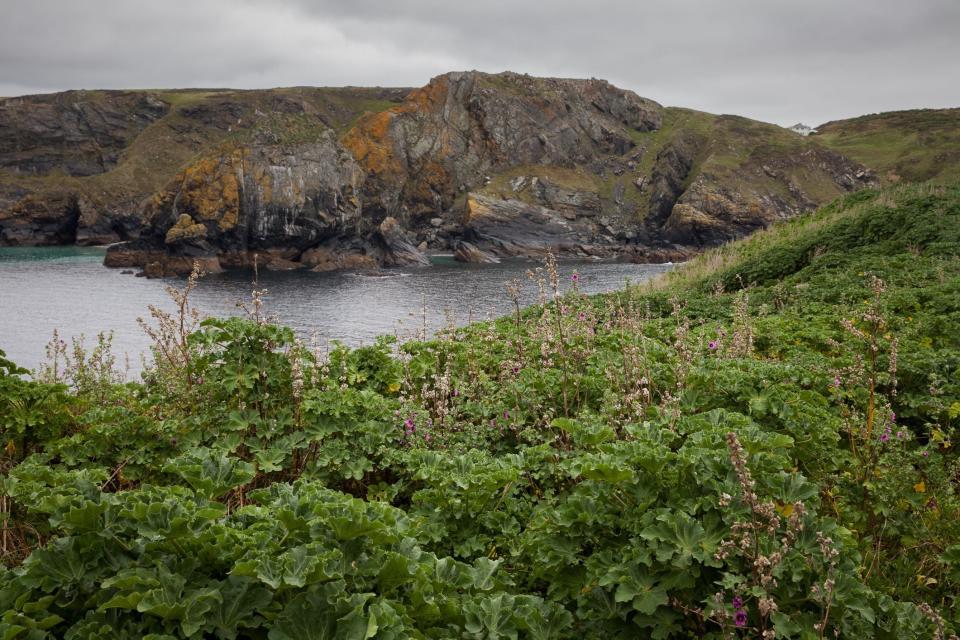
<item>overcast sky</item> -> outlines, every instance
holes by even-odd
[[[960,0],[267,0],[0,0],[0,95],[8,96],[76,88],[263,87],[302,85],[421,86],[432,76],[451,70],[513,71],[564,77],[600,77],[662,103],[721,113],[735,113],[785,125],[800,121],[810,124],[866,113],[904,108],[960,106]]]

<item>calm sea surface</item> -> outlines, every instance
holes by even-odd
[[[510,313],[512,303],[503,285],[514,277],[523,280],[525,302],[536,301],[537,288],[525,278],[526,271],[539,265],[526,261],[513,261],[495,265],[466,265],[439,256],[432,267],[391,270],[385,277],[342,273],[260,272],[260,287],[267,289],[265,311],[306,338],[316,336],[321,344],[335,339],[351,345],[369,343],[383,333],[411,336],[422,326],[424,308],[430,330],[445,326],[448,317],[460,324]],[[168,285],[183,286],[183,279],[149,280],[102,267],[103,249],[58,247],[54,248],[0,248],[0,347],[14,361],[27,368],[36,368],[45,360],[45,346],[56,328],[64,339],[85,334],[89,347],[99,331],[112,331],[114,352],[121,363],[128,360],[131,374],[138,372],[149,343],[135,319],[148,316],[148,304],[173,309],[164,289]],[[566,262],[560,264],[562,286],[569,287],[572,273],[579,272],[581,290],[592,293],[622,288],[627,280],[634,283],[671,268],[667,265],[646,265]],[[191,298],[202,314],[212,316],[241,315],[236,303],[250,301],[252,272],[232,272],[204,277]]]

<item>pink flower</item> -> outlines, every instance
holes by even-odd
[[[734,621],[736,627],[741,628],[745,627],[748,619],[746,611],[741,609],[735,612]]]
[[[732,605],[734,609],[742,609],[744,604],[742,598],[739,596],[735,596],[732,601]]]
[[[573,282],[578,282],[579,280],[579,274],[575,273],[574,273],[571,278]]]
[[[929,451],[925,450],[920,454],[924,457],[928,457],[929,455]]]
[[[718,346],[717,342],[715,341],[710,341],[708,345],[709,349],[712,350],[716,350]]]

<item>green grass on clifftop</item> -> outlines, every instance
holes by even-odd
[[[868,115],[823,124],[813,138],[877,171],[879,177],[888,183],[903,181],[933,181],[944,185],[960,181],[960,109],[921,109]]]

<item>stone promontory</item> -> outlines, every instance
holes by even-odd
[[[150,276],[181,274],[197,259],[208,270],[244,267],[256,259],[267,268],[317,270],[427,264],[430,252],[450,252],[465,261],[492,262],[502,257],[556,255],[634,260],[683,257],[811,209],[834,197],[877,183],[871,170],[808,137],[749,119],[667,107],[601,80],[539,78],[513,73],[454,72],[438,76],[420,89],[295,88],[259,91],[222,90],[75,92],[0,100],[0,245],[109,244],[106,265],[141,268]]]

